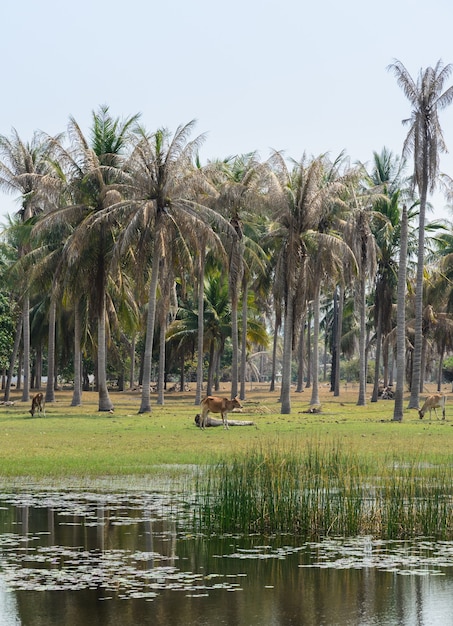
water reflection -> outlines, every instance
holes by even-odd
[[[453,590],[453,543],[425,540],[411,543],[376,541],[366,536],[348,540],[336,539],[302,544],[290,536],[269,538],[231,536],[206,538],[192,535],[187,499],[161,492],[107,493],[27,490],[0,494],[0,626],[20,625],[25,626],[87,625],[132,626],[137,624],[162,626],[177,625],[319,625],[453,624],[451,601]]]

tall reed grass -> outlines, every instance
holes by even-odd
[[[313,441],[302,450],[295,445],[289,448],[276,444],[265,449],[258,448],[244,455],[238,455],[231,460],[204,467],[197,478],[197,501],[194,521],[198,530],[211,534],[234,533],[291,533],[304,538],[318,538],[328,536],[352,536],[368,534],[385,539],[398,539],[429,535],[441,539],[453,539],[453,517],[452,506],[453,484],[452,467],[426,465],[422,459],[402,460],[393,459],[379,465],[344,448],[338,443]]]

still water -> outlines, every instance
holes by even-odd
[[[418,625],[453,626],[453,542],[436,542],[424,537],[416,542],[385,542],[366,537],[349,539],[331,538],[318,542],[303,543],[294,537],[229,536],[207,537],[191,532],[191,502],[188,496],[181,497],[164,490],[62,490],[24,486],[0,493],[0,626],[88,626],[157,626],[226,625],[231,626],[342,625]]]

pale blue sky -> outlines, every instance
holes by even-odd
[[[304,152],[315,155],[328,151],[334,158],[344,149],[353,161],[368,161],[385,146],[400,154],[405,133],[401,120],[410,114],[409,104],[387,67],[397,57],[415,78],[420,69],[442,60],[446,63],[453,62],[453,3],[449,0],[383,0],[373,3],[362,0],[330,0],[317,2],[304,0],[232,0],[220,3],[213,0],[128,0],[79,0],[76,4],[54,0],[3,2],[0,11],[2,30],[0,41],[2,92],[0,100],[0,134],[9,135],[13,126],[26,142],[38,128],[52,134],[66,130],[69,115],[74,116],[86,133],[89,129],[92,111],[107,103],[113,116],[125,117],[141,111],[143,124],[150,130],[165,126],[173,131],[180,124],[197,119],[195,134],[208,133],[201,154],[203,160],[257,150],[264,160],[273,149],[284,150],[287,156],[299,159]],[[453,154],[453,106],[440,115],[446,141]],[[0,215],[17,210],[11,198],[0,195]],[[453,176],[453,160],[451,153],[441,159],[441,169]],[[441,197],[435,196],[436,216],[446,215]]]

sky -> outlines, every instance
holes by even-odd
[[[382,0],[373,3],[368,0],[248,0],[221,2],[214,0],[127,0],[81,0],[73,4],[54,0],[2,2],[0,50],[1,67],[0,134],[10,136],[13,127],[24,141],[30,141],[35,130],[41,130],[52,135],[65,131],[72,115],[88,136],[93,112],[107,104],[113,117],[125,118],[140,112],[141,122],[149,131],[164,127],[174,132],[179,125],[196,120],[193,136],[206,134],[201,153],[202,161],[256,151],[264,161],[276,149],[288,157],[298,160],[305,154],[314,156],[328,152],[334,159],[344,150],[352,161],[371,162],[374,153],[385,147],[400,155],[407,130],[401,120],[410,116],[410,105],[388,67],[397,58],[415,79],[422,68],[435,65],[440,58],[445,64],[453,63],[453,2],[449,0]],[[453,105],[439,115],[449,153],[441,157],[440,170],[453,176]],[[440,193],[431,198],[435,209],[426,218],[452,217]],[[17,198],[0,194],[0,217],[18,210]]]

